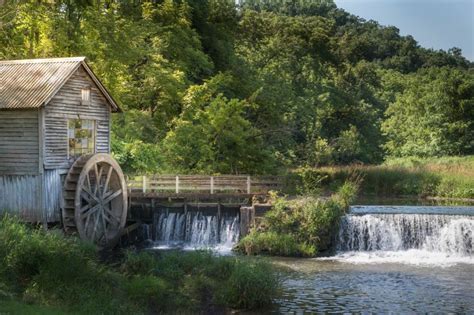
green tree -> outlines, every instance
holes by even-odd
[[[211,82],[211,86],[207,85],[191,87],[186,97],[186,105],[182,114],[174,123],[175,127],[169,132],[163,142],[163,146],[166,158],[171,168],[185,172],[226,173],[236,174],[249,173],[262,173],[272,170],[272,161],[261,139],[260,131],[252,125],[250,121],[245,118],[245,112],[248,107],[247,102],[234,99],[228,99],[220,93],[216,95]],[[210,102],[202,102],[206,99]]]
[[[473,63],[463,58],[461,49],[454,47],[447,51],[422,48],[412,36],[401,36],[396,26],[385,27],[374,21],[367,21],[338,8],[332,0],[305,1],[301,0],[176,0],[140,1],[52,0],[28,1],[6,0],[0,8],[0,59],[70,56],[83,55],[126,112],[113,120],[113,149],[128,171],[163,171],[255,173],[277,172],[284,168],[358,162],[377,163],[387,154],[397,156],[416,155],[473,154],[472,97]]]
[[[414,74],[400,78],[403,82],[403,91],[396,95],[394,102],[390,104],[386,112],[387,119],[383,122],[382,129],[388,140],[384,146],[389,154],[393,156],[418,156],[423,157],[449,155],[474,154],[474,73],[445,67],[424,69]]]

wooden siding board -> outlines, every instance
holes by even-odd
[[[0,176],[0,212],[4,212],[7,211],[18,215],[24,220],[32,222],[39,222],[42,218],[42,213],[38,209],[38,204],[37,199],[38,195],[37,188],[38,190],[37,176],[29,175],[24,176]]]
[[[45,107],[45,151],[44,164],[46,169],[68,168],[71,165],[67,158],[68,150],[67,123],[68,119],[78,118],[83,119],[91,119],[96,121],[96,153],[108,153],[109,149],[108,144],[110,136],[110,130],[109,126],[110,116],[110,108],[105,98],[86,72],[82,66],[76,71]],[[85,105],[81,104],[81,88],[91,88],[91,105]]]
[[[32,110],[0,110],[0,175],[5,175],[38,174],[39,166],[39,135],[38,112],[37,108]]]
[[[45,170],[43,177],[43,208],[45,212],[46,220],[49,222],[55,222],[60,221],[60,214],[61,216],[60,206],[62,198],[62,183],[61,176],[62,170],[57,169],[53,170]]]
[[[60,219],[60,201],[62,197],[62,191],[61,170],[50,170],[41,175],[24,175],[20,176],[16,175],[12,176],[6,175],[0,177],[0,213],[9,212],[18,215],[24,220],[30,222],[58,222]]]

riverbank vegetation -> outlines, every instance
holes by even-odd
[[[373,166],[356,165],[313,168],[302,168],[295,172],[299,181],[297,185],[299,192],[305,193],[315,190],[325,194],[338,189],[345,181],[356,173],[363,178],[360,184],[360,194],[366,197],[414,197],[418,198],[431,197],[463,199],[474,199],[474,156],[459,157],[421,158],[416,157],[392,159],[388,160],[381,165]]]
[[[0,59],[83,55],[126,112],[114,118],[112,147],[116,157],[127,172],[171,173],[274,174],[302,167],[336,166],[356,163],[379,164],[387,159],[414,156],[423,158],[474,154],[474,80],[473,63],[463,57],[461,50],[455,47],[446,51],[422,48],[412,36],[402,36],[397,28],[362,19],[337,7],[333,1],[191,0],[127,1],[46,1],[35,3],[6,0],[0,8]]]
[[[333,244],[335,235],[338,231],[339,222],[342,215],[346,213],[351,202],[353,202],[357,194],[360,178],[351,181],[347,181],[340,187],[336,193],[325,199],[313,196],[307,196],[289,200],[288,198],[273,196],[273,207],[250,232],[247,236],[241,239],[236,247],[237,251],[248,255],[263,254],[279,256],[306,257],[312,257],[331,248]]]
[[[43,313],[111,314],[142,314],[174,312],[193,312],[232,309],[255,309],[269,304],[278,287],[278,281],[270,265],[258,260],[243,261],[234,257],[217,257],[209,252],[174,252],[164,253],[142,252],[128,252],[111,260],[100,260],[94,247],[73,238],[63,236],[60,231],[46,231],[30,227],[14,218],[6,216],[0,220],[0,310],[7,310],[12,307],[22,309],[26,312]]]

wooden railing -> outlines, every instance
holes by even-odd
[[[266,176],[256,177],[236,175],[203,176],[201,175],[179,175],[175,176],[165,175],[150,175],[148,176],[135,176],[127,178],[128,186],[132,193],[172,193],[179,194],[194,193],[217,194],[259,194],[266,193],[271,190],[280,190],[282,187],[282,181],[280,177],[274,176]]]

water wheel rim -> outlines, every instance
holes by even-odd
[[[81,238],[92,242],[101,247],[113,246],[121,234],[126,222],[127,208],[127,188],[124,175],[120,167],[116,161],[107,154],[96,154],[89,158],[81,171],[77,184],[75,199],[75,221],[77,230]],[[91,171],[99,179],[93,187],[91,181]],[[110,189],[112,184],[110,180],[114,181],[114,189]],[[101,187],[101,182],[104,177],[103,187]],[[112,208],[112,202],[114,202],[114,208]]]

